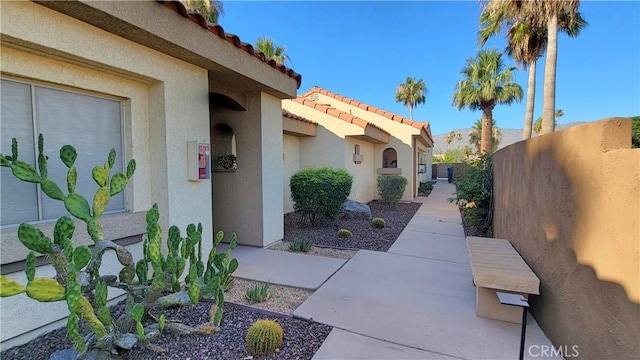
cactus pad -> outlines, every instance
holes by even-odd
[[[59,218],[55,225],[54,230],[54,242],[56,245],[63,246],[66,240],[70,240],[72,237],[75,230],[75,225],[73,220],[66,216],[62,216],[64,217]]]
[[[109,169],[104,169],[106,168],[99,166],[97,166],[92,169],[92,177],[97,184],[101,187],[105,187],[107,184],[108,179],[109,175]]]
[[[43,254],[50,254],[53,250],[53,245],[50,238],[46,237],[41,231],[32,225],[24,223],[19,226],[18,231],[18,237],[22,244],[30,250]]]
[[[21,285],[17,282],[3,275],[0,275],[0,297],[7,297],[15,295],[23,292],[27,289]]]
[[[75,162],[75,161],[77,157],[77,153],[74,147],[70,145],[64,145],[60,150],[60,158],[65,165],[69,168],[71,168]]]
[[[73,259],[76,269],[81,269],[85,267],[88,263],[91,258],[91,251],[88,246],[84,245],[75,248],[74,251]]]
[[[70,195],[64,199],[65,208],[74,216],[85,221],[91,220],[91,212],[89,204],[87,200],[79,194],[73,193],[72,194],[70,190]]]
[[[27,182],[38,183],[42,180],[41,179],[36,170],[29,164],[25,162],[14,159],[13,163],[11,165],[12,173],[19,179]]]
[[[62,190],[58,187],[59,186],[49,179],[43,177],[41,181],[40,182],[41,188],[46,195],[53,199],[59,200],[63,201],[65,197],[64,192],[63,194]]]
[[[55,279],[47,278],[35,278],[27,284],[26,291],[27,295],[32,298],[41,302],[51,302],[63,300],[65,299],[65,290]]]
[[[93,211],[94,217],[98,217],[102,215],[108,204],[110,199],[110,195],[108,190],[105,185],[98,190],[94,196],[93,201]]]
[[[117,173],[113,175],[113,176],[110,183],[110,188],[109,192],[110,196],[113,196],[121,192],[125,187],[127,183],[128,179],[124,174],[120,173]]]
[[[250,354],[254,356],[260,356],[269,355],[273,353],[282,346],[284,335],[282,328],[277,322],[270,320],[258,320],[252,325],[248,329],[245,340],[245,345]]]

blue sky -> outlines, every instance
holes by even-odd
[[[292,62],[287,64],[303,76],[298,95],[316,85],[351,98],[408,117],[408,109],[394,100],[395,88],[409,76],[424,80],[429,90],[426,103],[414,109],[415,121],[430,121],[433,134],[445,133],[455,128],[470,127],[481,115],[480,111],[458,110],[450,105],[455,85],[461,78],[459,73],[467,58],[476,56],[478,48],[476,43],[480,5],[478,1],[415,1],[411,2],[347,1],[228,1],[223,1],[225,14],[219,21],[226,31],[236,34],[245,42],[252,43],[261,35],[274,39],[276,44],[285,46]],[[558,122],[593,121],[612,116],[640,116],[640,1],[582,1],[580,9],[589,25],[576,39],[560,33],[557,72],[556,108],[564,110],[565,116]],[[500,128],[522,128],[526,104],[524,100],[511,106],[500,105],[495,108],[494,116]],[[544,57],[538,63],[535,117],[541,116]],[[515,77],[526,93],[527,71],[515,71]],[[503,50],[507,43],[500,36],[485,45]],[[507,58],[508,65],[514,63]]]

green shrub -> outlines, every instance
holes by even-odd
[[[381,200],[386,203],[397,203],[401,199],[408,182],[407,179],[399,175],[379,175],[377,178],[377,185],[378,193],[381,197]]]
[[[294,209],[302,214],[301,222],[308,218],[313,227],[320,221],[334,221],[342,211],[344,202],[346,201],[352,187],[353,177],[347,172],[343,170],[338,170],[325,167],[326,168],[314,168],[302,170],[292,175],[290,181],[291,197],[294,202]]]
[[[256,285],[249,290],[245,294],[245,298],[249,304],[253,304],[262,302],[267,300],[270,296],[269,287],[269,283],[261,283]]]
[[[418,193],[418,194],[422,195],[426,195],[430,193],[433,189],[435,182],[431,181],[426,181],[428,182],[422,182],[419,184]]]
[[[245,346],[250,354],[256,357],[269,355],[277,351],[282,345],[284,337],[284,332],[280,325],[276,322],[272,320],[258,320],[249,327],[245,339]]]
[[[632,148],[640,148],[640,116],[633,116],[635,117],[631,117],[632,123]]]
[[[337,233],[337,237],[340,239],[347,239],[353,236],[352,232],[346,229],[340,229]]]
[[[309,240],[302,238],[296,238],[289,246],[289,250],[293,252],[302,252],[306,253],[310,251],[311,250],[312,242]]]
[[[476,159],[465,162],[466,166],[462,176],[459,180],[453,181],[457,189],[454,197],[447,200],[452,202],[455,201],[462,213],[465,227],[473,229],[473,234],[467,234],[491,237],[492,235],[493,184],[492,163],[490,154],[485,154]]]
[[[382,218],[377,217],[372,220],[372,226],[375,228],[381,229],[386,227],[386,223],[384,219]]]

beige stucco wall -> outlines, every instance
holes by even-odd
[[[168,229],[168,224],[177,225],[184,229],[189,222],[203,222],[205,239],[212,238],[211,213],[211,195],[209,181],[191,182],[187,181],[186,147],[189,140],[208,140],[209,121],[207,71],[131,42],[30,2],[2,2],[1,27],[3,38],[0,66],[3,76],[20,79],[41,81],[53,86],[105,94],[123,99],[124,107],[125,158],[137,160],[137,171],[127,190],[129,211],[146,211],[154,201],[160,205],[162,229]],[[26,341],[38,333],[22,334],[65,317],[67,313],[65,304],[42,305],[21,295],[0,300],[2,348]],[[118,273],[119,267],[112,261],[104,261],[106,273]],[[54,271],[48,266],[38,267],[38,276],[52,276]],[[140,243],[129,247],[136,259],[141,257]],[[24,283],[24,273],[17,273],[10,276]]]
[[[284,170],[282,157],[283,151],[282,114],[280,100],[263,93],[250,93],[247,97],[247,111],[237,111],[219,106],[211,107],[211,126],[221,123],[229,125],[235,134],[237,154],[237,170],[233,172],[212,172],[213,214],[215,231],[222,230],[226,233],[236,232],[238,236],[238,243],[262,247],[283,238],[283,210],[284,205],[283,174]]]
[[[344,149],[345,151],[345,168],[349,173],[353,175],[353,182],[351,191],[349,198],[358,202],[367,203],[377,198],[377,187],[375,170],[374,165],[374,144],[367,142],[351,138],[347,138]],[[363,158],[363,162],[358,164],[353,161],[353,157],[356,144],[360,146],[360,153]]]
[[[261,133],[262,155],[262,201],[263,223],[263,246],[274,242],[280,240],[284,237],[284,219],[282,210],[284,205],[284,193],[282,184],[284,168],[282,159],[283,149],[282,108],[280,99],[262,92],[261,97],[261,124],[262,128]]]
[[[413,150],[412,147],[413,141],[412,136],[420,134],[420,130],[411,126],[394,121],[382,116],[363,109],[337,100],[324,94],[317,93],[313,95],[318,95],[318,102],[322,104],[329,104],[333,107],[340,110],[351,114],[375,125],[385,130],[391,135],[389,144],[380,144],[376,145],[376,151],[374,155],[376,158],[376,167],[382,168],[382,152],[388,147],[392,147],[397,151],[398,157],[398,168],[402,169],[401,176],[407,178],[408,183],[401,201],[413,201],[413,189],[417,187],[414,174],[417,173],[417,168],[414,164]]]
[[[291,198],[291,192],[289,184],[290,179],[293,174],[300,170],[300,137],[284,134],[283,137],[283,164],[284,168],[283,173],[284,209],[285,214],[294,211],[294,204]]]
[[[362,128],[309,107],[295,102],[285,100],[282,107],[295,114],[312,120],[318,123],[316,136],[300,138],[299,142],[300,160],[300,168],[314,168],[327,166],[348,171],[354,177],[352,188],[349,199],[367,203],[377,198],[376,181],[376,167],[382,167],[382,151],[376,147],[387,144],[377,145],[348,136],[363,132]],[[360,145],[360,153],[365,158],[361,164],[355,164],[353,160],[354,149],[356,144]],[[289,155],[285,154],[285,159]],[[377,151],[380,155],[376,156]]]
[[[541,294],[531,299],[533,314],[545,332],[556,346],[566,345],[579,347],[580,359],[636,359],[640,351],[640,243],[640,149],[630,149],[630,120],[626,118],[613,118],[568,129],[514,144],[498,151],[494,154],[495,198],[494,232],[496,237],[509,239],[541,280]]]

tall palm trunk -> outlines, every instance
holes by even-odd
[[[413,120],[412,109],[413,107],[412,106],[408,106],[410,114],[410,120]]]
[[[489,152],[492,150],[493,140],[493,135],[492,122],[493,124],[492,115],[492,106],[487,108],[483,109],[482,125],[481,140],[481,150],[480,148],[481,153]]]
[[[536,66],[537,60],[534,60],[528,63],[529,69],[528,79],[527,98],[526,109],[524,129],[523,134],[523,140],[531,139],[534,110],[535,95],[536,79]]]
[[[558,32],[557,13],[554,13],[550,18],[547,26],[548,34],[548,39],[546,57],[543,96],[543,111],[542,134],[550,133],[555,130],[555,91],[556,79],[557,47],[557,38]]]

